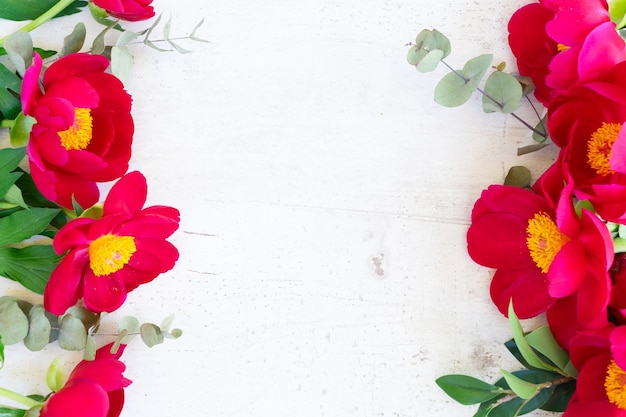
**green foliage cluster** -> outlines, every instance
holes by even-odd
[[[511,303],[508,310],[509,324],[514,338],[504,344],[525,369],[510,372],[502,369],[502,378],[493,384],[469,376],[454,374],[442,376],[436,382],[451,398],[464,405],[480,405],[473,417],[514,417],[525,414],[537,409],[558,412],[564,411],[575,389],[577,371],[570,361],[568,353],[560,347],[554,338],[548,326],[541,327],[529,333],[525,333]]]
[[[547,131],[544,118],[538,116],[539,122],[534,126],[526,122],[514,113],[520,107],[522,99],[526,98],[535,89],[530,78],[504,72],[506,66],[503,62],[496,66],[492,66],[493,55],[485,54],[472,58],[466,62],[462,69],[454,69],[443,60],[451,54],[451,44],[448,38],[437,30],[424,29],[418,35],[415,42],[408,51],[407,58],[408,63],[415,66],[417,70],[424,73],[434,71],[440,62],[451,71],[439,81],[435,88],[434,95],[435,102],[446,107],[457,107],[467,102],[477,90],[482,96],[482,108],[487,113],[499,112],[512,115],[532,131],[534,140],[538,143],[517,150],[520,155],[541,149],[549,143]],[[483,88],[478,87],[491,67],[493,71],[486,78]]]

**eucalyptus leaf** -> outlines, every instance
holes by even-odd
[[[173,48],[175,50],[179,53],[181,54],[185,54],[193,52],[192,50],[187,50],[189,49],[184,48],[173,41],[169,39],[167,41]]]
[[[136,335],[140,333],[140,325],[139,320],[135,317],[129,316],[125,316],[119,321],[118,326],[118,331],[120,334],[124,331],[127,333],[120,340],[120,344],[128,344]]]
[[[548,144],[542,143],[540,144],[531,145],[519,148],[518,147],[517,154],[519,156],[525,155],[527,154],[538,151],[544,148],[544,147],[548,146]]]
[[[161,322],[160,329],[163,331],[169,331],[172,325],[176,315],[172,314],[168,316]]]
[[[526,188],[530,186],[531,180],[531,174],[528,168],[521,166],[515,166],[510,168],[504,181],[504,185],[520,187],[521,188]]]
[[[66,314],[61,320],[58,341],[60,347],[66,350],[75,351],[84,349],[86,344],[87,332],[83,323],[77,318],[70,314]]]
[[[191,39],[198,42],[202,42],[209,43],[209,41],[202,38],[199,38],[196,34],[198,30],[204,23],[205,19],[204,18],[200,20],[200,21],[193,29],[189,37]]]
[[[0,219],[0,246],[4,246],[8,244],[18,243],[35,235],[41,232],[47,227],[50,222],[60,211],[59,209],[43,208],[30,208],[32,209],[18,211],[9,216]]]
[[[466,375],[451,374],[440,377],[436,381],[437,385],[449,396],[456,401],[464,405],[470,405],[484,402],[502,394],[502,389],[496,386]]]
[[[16,300],[0,303],[0,335],[2,335],[2,340],[5,345],[11,345],[20,342],[27,336],[29,324],[28,323],[28,319],[18,305]]]
[[[92,334],[88,334],[86,340],[86,342],[83,354],[83,358],[84,360],[88,360],[90,361],[95,359],[96,355],[96,344],[95,339]]]
[[[134,60],[133,56],[130,52],[126,46],[113,46],[111,50],[111,70],[113,74],[125,84],[128,82],[133,64]]]
[[[15,124],[11,127],[10,132],[10,137],[11,145],[15,147],[25,147],[28,143],[32,129],[32,128],[36,123],[36,119],[21,112],[20,112],[15,120]]]
[[[61,54],[63,56],[78,52],[81,50],[84,44],[86,36],[86,28],[84,22],[78,22],[71,33],[65,37]]]
[[[17,31],[7,38],[4,44],[5,51],[6,51],[9,58],[20,76],[24,75],[26,69],[31,65],[33,57],[33,40],[27,32]]]
[[[29,324],[29,330],[23,344],[31,351],[38,351],[46,347],[49,342],[51,331],[51,325],[49,320],[45,313],[45,308],[41,305],[34,305],[30,310],[28,314]]]
[[[547,114],[542,117],[542,118],[537,124],[534,129],[532,137],[536,142],[541,143],[545,143],[549,138],[547,127]]]
[[[424,73],[434,71],[443,57],[444,53],[442,50],[437,49],[429,52],[416,64],[416,69],[419,71]]]
[[[439,104],[448,107],[454,107],[459,106],[467,102],[477,88],[482,78],[491,64],[493,57],[491,54],[485,54],[471,59],[465,64],[462,70],[458,70],[447,74],[443,78],[437,85],[435,89],[435,101]]]
[[[516,78],[509,74],[499,71],[494,71],[487,79],[485,83],[484,92],[482,100],[483,104],[483,110],[488,113],[493,112],[511,113],[517,110],[520,106],[523,93],[522,87]]]
[[[58,0],[2,0],[0,3],[0,18],[15,21],[34,20],[58,3]],[[87,1],[76,0],[62,11],[56,15],[56,17],[73,14],[80,12],[81,8],[87,5]]]
[[[140,334],[143,341],[148,347],[152,347],[158,344],[163,343],[164,338],[159,327],[151,323],[145,323],[140,326]]]

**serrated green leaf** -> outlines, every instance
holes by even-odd
[[[534,396],[538,391],[540,387],[538,384],[534,384],[517,377],[511,373],[505,370],[501,370],[502,374],[510,388],[514,391],[517,396],[523,399],[528,399]]]
[[[111,50],[111,69],[113,74],[125,84],[128,82],[133,64],[134,60],[133,56],[130,52],[126,46],[113,46]]]
[[[472,377],[464,375],[453,374],[442,376],[436,380],[437,385],[449,396],[456,401],[464,405],[470,405],[484,402],[502,394],[501,388]]]
[[[28,143],[30,137],[30,133],[35,123],[36,125],[36,119],[30,116],[25,115],[24,113],[20,112],[15,120],[15,124],[11,127],[10,132],[10,141],[12,146],[17,147],[25,147]]]
[[[15,21],[34,20],[58,3],[58,0],[2,0],[0,3],[0,18]],[[81,8],[87,5],[87,1],[76,0],[58,14],[55,16],[58,17],[68,15],[80,12]]]
[[[467,102],[477,88],[482,78],[490,66],[493,56],[489,54],[485,54],[471,59],[466,63],[462,70],[449,73],[438,83],[435,89],[435,101],[439,104],[448,107],[457,107]]]
[[[60,361],[58,359],[54,359],[49,366],[46,375],[46,381],[48,388],[53,392],[57,392],[65,385],[66,377],[61,365]]]
[[[509,74],[499,71],[495,71],[487,79],[485,83],[484,92],[482,99],[483,105],[483,110],[488,113],[493,112],[511,113],[515,111],[519,108],[523,94],[522,87],[516,78]]]
[[[140,334],[143,341],[148,347],[152,347],[158,344],[163,343],[164,338],[159,327],[151,323],[145,323],[140,326]]]
[[[69,314],[65,314],[61,320],[58,341],[60,347],[66,350],[75,351],[84,349],[86,344],[87,332],[83,323],[77,318]]]
[[[61,53],[62,57],[63,56],[78,52],[82,49],[86,38],[86,28],[84,22],[78,22],[71,33],[64,38],[63,47]]]
[[[29,326],[28,334],[24,340],[24,344],[30,351],[38,351],[43,349],[49,343],[51,330],[51,325],[49,320],[45,313],[45,308],[41,305],[36,305],[31,307],[28,314]]]
[[[48,226],[50,222],[60,211],[59,209],[41,208],[30,208],[32,209],[18,211],[9,216],[0,219],[0,246],[4,246],[8,244],[18,243],[35,235],[43,231]]]
[[[531,180],[531,174],[527,167],[521,166],[515,166],[510,168],[504,181],[504,185],[520,187],[521,188],[526,188],[530,186]]]
[[[22,341],[26,336],[28,332],[28,319],[15,300],[11,300],[0,304],[0,335],[2,335],[2,340],[5,345],[11,345]]]
[[[509,304],[508,313],[509,323],[515,342],[521,354],[528,364],[534,368],[552,371],[558,371],[558,368],[543,361],[534,351],[528,343],[525,337],[523,329],[520,322],[515,313],[512,301]]]
[[[32,39],[28,33],[21,31],[17,31],[9,36],[4,43],[4,48],[8,56],[18,73],[22,76],[24,75],[26,69],[31,65],[33,57],[33,44]]]

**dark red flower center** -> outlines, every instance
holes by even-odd
[[[612,152],[612,148],[620,132],[622,125],[617,123],[603,123],[602,126],[592,133],[591,137],[587,145],[587,157],[589,166],[601,175],[611,175],[616,172],[610,167],[610,159]]]
[[[537,266],[543,273],[547,273],[550,266],[554,258],[561,249],[570,239],[562,233],[549,215],[544,212],[537,212],[533,218],[529,219],[526,231],[527,235],[526,242],[531,257]]]
[[[88,251],[89,253],[90,266],[93,272],[97,276],[102,276],[111,274],[123,268],[130,260],[132,256],[136,251],[136,247],[134,237],[130,236],[119,236],[108,234],[100,237],[90,243]]]
[[[70,128],[64,131],[58,132],[63,147],[67,150],[83,150],[87,148],[92,138],[92,133],[93,121],[90,109],[86,108],[76,108],[75,111],[74,123]]]
[[[616,364],[616,362],[612,359],[607,368],[604,386],[606,394],[610,402],[622,410],[626,410],[626,372]]]

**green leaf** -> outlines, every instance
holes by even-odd
[[[470,405],[484,402],[502,394],[501,388],[472,377],[464,375],[453,374],[442,376],[436,380],[437,385],[449,396],[456,401],[464,405]]]
[[[185,54],[193,52],[194,51],[190,50],[184,48],[173,41],[168,39],[168,43],[179,53],[181,54]]]
[[[433,71],[441,60],[449,55],[451,51],[451,47],[448,38],[436,30],[423,29],[418,35],[416,39],[416,44],[410,48],[407,56],[407,60],[411,65],[415,65],[417,70],[421,72],[428,72]]]
[[[48,10],[58,2],[58,0],[2,0],[0,3],[0,18],[15,21],[34,20]],[[76,0],[61,12],[56,17],[77,13],[81,11],[79,9],[87,5],[87,1]]]
[[[4,65],[0,63],[0,113],[2,114],[2,118],[7,119],[15,119],[21,110],[21,101],[15,96],[21,92],[21,80],[14,72],[10,70]]]
[[[160,327],[162,331],[169,331],[176,315],[172,314],[168,316],[161,322],[161,323]]]
[[[86,28],[83,22],[77,23],[72,32],[64,38],[63,47],[61,53],[62,56],[68,55],[72,53],[79,52],[82,48],[84,44],[86,36]]]
[[[7,203],[12,203],[25,209],[29,209],[25,202],[22,195],[21,190],[15,185],[11,185],[8,190],[5,194],[3,198]]]
[[[4,344],[2,340],[2,336],[0,334],[0,370],[4,365],[5,359],[4,348]]]
[[[101,315],[99,313],[95,313],[88,310],[84,307],[80,305],[74,305],[67,310],[66,313],[71,315],[76,318],[82,322],[85,329],[92,329],[100,324]]]
[[[59,257],[56,253],[51,245],[35,245],[22,248],[0,248],[0,275],[18,282],[28,289],[38,294],[42,294],[52,272],[59,261]]]
[[[626,0],[607,0],[610,20],[616,24],[616,29],[623,29],[626,25]]]
[[[511,167],[504,181],[504,185],[514,186],[522,188],[526,188],[530,186],[531,180],[531,174],[527,167],[521,166],[515,166]]]
[[[50,222],[60,211],[59,209],[41,208],[34,208],[27,210],[23,210],[16,212],[9,216],[0,219],[0,246],[4,246],[8,244],[18,243],[35,235],[41,232],[47,227]]]
[[[33,44],[32,39],[28,33],[20,31],[17,31],[7,38],[4,44],[5,51],[6,51],[17,72],[22,76],[24,75],[26,69],[31,65],[33,57]]]
[[[536,350],[547,358],[558,367],[564,371],[570,362],[568,353],[557,343],[549,327],[550,326],[543,326],[526,335],[526,339],[531,347]]]
[[[11,145],[15,147],[25,147],[28,143],[30,137],[30,133],[33,127],[36,123],[36,119],[30,116],[25,115],[24,113],[20,112],[15,120],[15,124],[11,127],[10,132],[10,137]]]
[[[27,410],[23,417],[38,417],[40,416],[43,405],[36,405]]]
[[[70,314],[65,314],[61,320],[58,340],[59,346],[63,349],[73,351],[84,349],[86,344],[87,332],[82,322],[77,318]]]
[[[202,42],[209,43],[209,41],[202,38],[199,38],[196,34],[197,30],[204,24],[205,19],[203,18],[194,28],[191,33],[189,37],[191,39],[198,42]]]
[[[48,388],[53,392],[57,392],[65,385],[66,377],[64,373],[60,362],[58,359],[54,359],[49,366],[46,375],[46,381]]]
[[[10,173],[6,173],[0,177],[0,198],[4,198],[16,181],[21,177],[22,173],[18,172],[14,172]]]
[[[94,360],[96,355],[96,343],[94,337],[90,334],[88,334],[86,339],[86,343],[83,354],[83,359],[86,360]]]
[[[427,53],[416,65],[416,69],[422,73],[431,72],[435,70],[438,64],[443,57],[444,53],[443,51],[436,49],[438,50],[433,50]]]
[[[576,380],[572,380],[566,383],[559,384],[554,390],[550,397],[540,408],[547,411],[559,412],[563,412],[565,411],[574,392],[576,388]]]
[[[534,368],[552,371],[559,371],[555,366],[550,365],[542,360],[531,347],[525,337],[523,329],[520,322],[515,313],[512,301],[509,304],[508,313],[509,323],[515,342],[521,354],[528,364]]]
[[[143,341],[148,347],[152,347],[158,344],[163,343],[164,338],[159,327],[151,323],[145,323],[140,326],[140,334]]]
[[[22,341],[26,336],[28,332],[28,319],[15,300],[6,300],[0,304],[0,335],[2,335],[2,340],[5,345],[11,345]]]
[[[177,328],[175,328],[171,330],[171,331],[163,333],[165,337],[169,338],[176,339],[182,336],[183,333],[181,329]]]
[[[534,129],[533,134],[532,136],[535,141],[539,143],[543,143],[547,141],[549,139],[548,135],[547,126],[547,114],[543,116],[543,117],[537,124]],[[539,133],[537,132],[541,132],[541,134]]]
[[[36,305],[30,308],[28,315],[29,323],[29,330],[23,344],[31,351],[38,351],[43,349],[49,343],[51,331],[51,324],[45,313],[45,308],[41,305]]]
[[[487,79],[485,83],[484,92],[482,99],[483,105],[483,110],[488,113],[493,112],[511,113],[515,111],[519,108],[523,94],[521,85],[516,78],[509,74],[497,71],[491,74]]]
[[[435,101],[439,104],[448,107],[454,107],[459,106],[467,102],[473,93],[478,87],[479,83],[489,67],[493,58],[492,54],[486,54],[470,59],[461,70],[449,73],[438,83],[435,89]]]
[[[12,408],[3,406],[1,407],[0,408],[0,417],[25,417],[27,410],[22,409]]]
[[[126,46],[113,46],[111,50],[111,70],[113,74],[125,84],[128,82],[133,64],[134,60],[133,56],[130,52]]]
[[[23,147],[15,149],[11,148],[0,149],[0,173],[10,172],[17,168],[19,164],[26,155],[26,148]]]
[[[506,381],[510,388],[514,391],[516,395],[523,399],[528,399],[532,397],[537,393],[539,389],[539,385],[530,383],[522,379],[517,377],[509,372],[505,370],[501,370],[502,373]]]
[[[121,334],[124,330],[127,334],[119,340],[121,344],[127,344],[134,338],[136,334],[140,333],[140,324],[138,319],[134,317],[130,316],[124,316],[120,321],[118,325],[118,332]]]
[[[542,143],[543,144],[538,144],[526,146],[524,147],[518,148],[517,153],[518,157],[519,156],[531,153],[542,149],[547,146],[548,146],[548,144]]]

